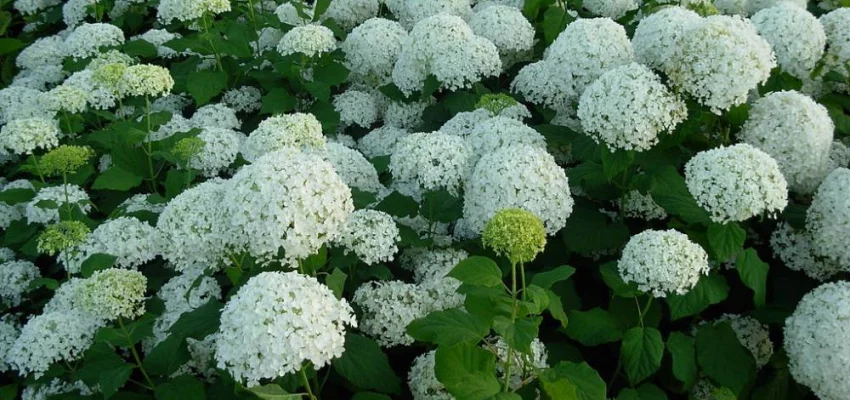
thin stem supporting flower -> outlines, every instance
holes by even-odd
[[[125,325],[123,323],[123,319],[119,317],[118,320],[119,327],[120,327],[123,334],[128,340],[129,348],[134,358],[136,365],[144,377],[149,387],[152,388],[156,386],[148,374],[143,365],[134,344],[130,339],[130,335],[126,329]]]
[[[35,167],[37,175],[42,183],[45,183],[45,179],[42,173],[37,159],[33,153],[32,154],[31,152],[30,157]]]
[[[301,368],[300,373],[302,380],[302,382],[306,390],[308,395],[311,400],[318,400],[319,398],[313,394],[313,393],[310,382],[309,381],[306,374],[306,366],[305,366]]]
[[[223,72],[224,70],[223,65],[221,61],[221,57],[215,46],[213,40],[212,42],[212,37],[209,30],[209,24],[207,20],[208,15],[209,14],[205,12],[202,17],[202,23],[204,30],[206,38],[214,54],[216,61],[218,70]]]

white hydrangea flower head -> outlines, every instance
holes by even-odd
[[[0,263],[4,263],[9,261],[13,261],[16,257],[16,253],[12,250],[8,248],[2,247],[0,247]]]
[[[297,8],[293,3],[288,2],[277,6],[274,12],[280,21],[285,24],[293,26],[301,26],[309,24],[313,17],[314,12],[313,8],[303,4],[301,4],[302,11],[305,15],[300,15]]]
[[[806,0],[746,0],[745,11],[748,15],[753,15],[762,10],[784,5],[785,6],[791,6],[806,10],[808,1]]]
[[[10,205],[4,202],[0,202],[0,229],[8,229],[11,223],[25,218],[26,208],[27,204],[25,203]],[[35,191],[31,184],[26,180],[16,180],[2,187],[2,190],[15,189],[29,189]],[[5,260],[0,256],[1,263],[12,259]],[[8,253],[4,250],[4,256]]]
[[[759,35],[769,43],[776,57],[780,68],[791,75],[801,79],[808,78],[818,62],[823,56],[826,43],[826,34],[822,25],[819,20],[805,9],[786,1],[772,7],[763,9],[752,16],[750,20],[758,31]]]
[[[641,63],[657,70],[661,70],[672,54],[678,40],[689,27],[699,24],[701,17],[695,12],[681,6],[666,7],[643,18],[639,22],[632,39],[636,60]]]
[[[713,0],[713,5],[717,8],[720,13],[727,15],[735,15],[746,16],[746,10],[747,0]]]
[[[121,212],[125,213],[148,212],[156,214],[160,214],[165,208],[166,204],[162,203],[153,203],[149,201],[150,194],[136,194],[127,199],[116,208]]]
[[[434,279],[425,281],[419,284],[419,287],[422,292],[430,312],[444,310],[452,308],[463,307],[465,300],[465,294],[456,293],[461,284],[459,280],[449,277]]]
[[[436,350],[432,350],[419,356],[414,360],[408,375],[408,384],[414,400],[456,400],[436,377],[435,372],[435,354]]]
[[[10,307],[15,307],[21,304],[24,294],[29,290],[29,286],[32,281],[41,277],[40,271],[33,263],[23,260],[11,260],[0,264],[0,301]]]
[[[572,212],[573,203],[568,180],[564,171],[547,152],[545,148],[523,145],[506,147],[485,155],[478,161],[465,189],[463,217],[471,233],[477,236],[482,232],[485,225],[497,211],[507,208],[521,208],[533,213],[542,219],[548,235],[553,235],[566,225],[566,220]]]
[[[54,115],[50,110],[47,110],[46,103],[43,93],[37,90],[18,86],[11,86],[0,90],[0,124],[6,123],[10,121],[18,119],[39,118],[52,119]]]
[[[668,215],[665,209],[656,203],[650,194],[643,194],[636,190],[631,190],[621,199],[620,206],[627,217],[643,219],[648,221],[653,220],[662,220],[666,219]]]
[[[501,148],[522,145],[526,145],[546,149],[546,142],[544,137],[534,129],[518,120],[505,117],[493,117],[477,124],[465,139],[472,152],[469,164],[473,167],[482,156]]]
[[[212,179],[184,191],[170,201],[162,212],[157,222],[157,229],[163,237],[162,256],[178,271],[184,271],[197,266],[214,269],[225,256],[225,246],[227,242],[226,219],[222,202],[228,187],[227,182],[220,179]]]
[[[122,29],[107,23],[86,23],[79,26],[72,31],[65,40],[64,44],[66,54],[71,57],[78,58],[89,58],[100,54],[100,47],[108,47],[119,46],[123,44],[125,39]]]
[[[59,395],[75,392],[74,395],[79,394],[83,396],[90,396],[98,393],[99,390],[90,388],[82,381],[76,381],[72,383],[65,382],[58,378],[55,378],[48,383],[26,385],[21,394],[21,400],[46,400],[50,398],[55,398]]]
[[[102,326],[102,321],[82,311],[76,310],[67,310],[63,311],[49,312],[33,317],[24,325],[19,336],[8,353],[7,362],[22,375],[33,373],[36,378],[41,377],[54,362],[61,361],[71,362],[80,358],[85,351],[93,344],[96,331]]]
[[[839,264],[844,268],[850,268],[850,217],[850,197],[847,196],[847,192],[850,187],[850,169],[844,168],[837,168],[827,175],[815,193],[810,207],[807,212],[806,223],[806,229],[811,233],[813,250],[815,254]]]
[[[73,28],[84,22],[89,15],[89,10],[94,8],[97,3],[95,0],[69,0],[62,6],[62,13],[63,21],[68,27]]]
[[[247,382],[248,387],[257,385],[261,379],[272,379],[300,370],[305,361],[310,361],[315,368],[321,368],[344,353],[346,326],[356,327],[357,323],[353,311],[345,299],[337,300],[332,291],[314,278],[293,272],[264,272],[248,280],[225,306],[221,316],[221,325],[215,355],[218,367],[227,370],[236,381]]]
[[[743,221],[760,214],[765,213],[772,215],[782,211],[788,203],[788,192],[787,183],[776,161],[768,154],[748,144],[743,143],[699,152],[688,161],[685,167],[685,179],[688,189],[699,205],[709,213],[712,221],[722,223],[733,221]]]
[[[584,91],[580,98],[577,114],[581,121],[583,132],[599,143],[600,141],[612,151],[621,150],[646,151],[659,142],[659,134],[673,131],[687,116],[687,109],[684,101],[668,89],[648,67],[636,63],[632,63],[606,71]]]
[[[232,10],[230,2],[226,0],[161,0],[157,8],[157,17],[160,23],[166,25],[176,19],[182,22],[190,22],[202,18],[206,13],[214,15]]]
[[[61,3],[61,0],[15,0],[13,7],[17,10],[24,15],[32,15],[37,13],[40,11],[59,4]]]
[[[357,145],[358,150],[362,152],[364,156],[371,158],[389,155],[395,152],[396,146],[400,140],[409,135],[409,131],[393,126],[386,125],[373,130],[358,140]]]
[[[685,294],[696,285],[702,275],[708,274],[709,268],[707,252],[697,244],[689,240],[688,236],[675,230],[670,229],[665,231],[655,230],[647,230],[631,237],[624,249],[618,264],[618,270],[625,283],[635,282],[640,290],[655,297],[665,297],[669,294]]]
[[[850,335],[850,283],[844,281],[822,284],[804,296],[791,316],[785,321],[784,334],[784,346],[789,358],[789,369],[794,380],[810,388],[818,398],[825,400],[841,400],[850,396],[850,384],[844,372],[850,368],[850,343],[847,339]]]
[[[341,145],[350,149],[357,149],[357,140],[353,136],[346,134],[339,133],[335,135],[327,138],[327,143],[336,143]]]
[[[241,153],[246,160],[252,162],[264,154],[289,147],[305,150],[314,149],[320,150],[324,149],[326,141],[322,133],[321,123],[312,114],[295,113],[283,115],[276,115],[263,120],[245,141],[241,149]]]
[[[174,58],[180,55],[177,51],[165,45],[166,42],[176,39],[182,38],[182,34],[170,32],[164,29],[151,29],[147,31],[131,38],[131,40],[143,40],[155,46],[158,57],[169,59]]]
[[[168,94],[174,85],[174,82],[168,69],[160,66],[144,64],[130,66],[126,68],[118,86],[118,92],[120,96],[159,97]]]
[[[543,344],[538,338],[534,338],[531,343],[531,350],[528,354],[513,350],[511,363],[512,367],[509,379],[510,387],[516,390],[523,386],[523,382],[531,377],[535,376],[536,371],[542,370],[548,368],[548,352]],[[505,371],[509,356],[508,346],[501,336],[494,340],[490,340],[483,345],[496,356],[496,371],[499,379],[504,380]]]
[[[522,96],[525,100],[535,104],[546,106],[560,113],[573,114],[572,106],[578,98],[572,73],[568,68],[560,68],[555,62],[551,62],[544,59],[527,65],[522,68],[512,82],[511,87],[512,92]]]
[[[83,90],[75,86],[67,85],[62,84],[48,91],[44,99],[51,105],[49,107],[53,110],[66,112],[74,114],[85,111],[88,101],[88,94]]]
[[[630,12],[636,10],[640,7],[640,2],[637,0],[587,0],[582,3],[583,7],[592,13],[599,16],[617,20],[623,17]]]
[[[830,154],[829,173],[836,168],[847,168],[850,164],[850,148],[842,142],[838,141],[834,141],[830,150]]]
[[[834,70],[846,77],[849,74],[844,66],[850,61],[850,8],[844,7],[834,10],[820,17],[819,19],[824,28],[827,39],[827,49],[823,60],[826,66],[824,70],[829,71]]]
[[[368,128],[378,120],[379,110],[374,98],[368,93],[361,91],[350,89],[334,97],[333,104],[334,108],[340,115],[340,122],[344,127],[354,125],[365,128]]]
[[[236,114],[235,110],[223,104],[209,104],[198,109],[189,120],[191,125],[198,128],[205,128],[210,127],[237,130],[241,127],[241,123]]]
[[[333,165],[334,169],[344,183],[351,188],[355,188],[362,191],[373,193],[379,193],[384,190],[384,186],[380,183],[376,169],[362,154],[355,150],[338,143],[329,143],[326,145],[327,153],[327,160]]]
[[[750,108],[748,117],[739,134],[740,140],[762,150],[776,160],[791,190],[800,193],[812,193],[825,175],[823,171],[828,163],[833,139],[834,124],[826,108],[802,93],[791,91],[781,91],[769,93],[755,101]]]
[[[471,0],[389,0],[384,2],[392,12],[407,29],[411,29],[419,22],[427,18],[440,14],[456,16],[466,20],[471,12]]]
[[[14,77],[11,86],[25,87],[41,91],[45,91],[64,80],[67,74],[64,70],[62,66],[52,65],[46,65],[33,69],[23,70]]]
[[[202,150],[191,157],[188,163],[190,168],[201,171],[204,176],[211,177],[217,176],[220,171],[224,170],[236,160],[241,146],[245,139],[245,135],[230,129],[210,127],[204,127],[197,137],[203,141],[204,145]]]
[[[13,317],[6,315],[0,319],[0,372],[5,372],[9,370],[10,366],[8,362],[9,359],[8,354],[20,332],[20,327]]]
[[[468,257],[469,255],[466,251],[452,248],[437,248],[433,249],[415,248],[411,248],[404,251],[401,257],[401,267],[405,269],[413,272],[415,282],[421,284],[432,281],[442,280],[447,278],[447,274],[459,263]]]
[[[28,223],[34,223],[46,225],[59,221],[60,217],[58,208],[44,208],[38,204],[43,201],[51,201],[61,208],[68,207],[68,203],[73,207],[77,207],[86,215],[92,208],[89,196],[82,187],[72,184],[45,187],[38,191],[36,195],[26,206],[25,214],[27,218]]]
[[[444,189],[455,195],[462,186],[471,169],[470,160],[472,153],[463,138],[438,132],[430,133],[413,133],[399,140],[394,153],[391,156],[389,168],[394,178],[399,181],[414,183],[426,191]]]
[[[751,22],[740,17],[720,16],[715,15],[704,18],[699,24],[694,25],[680,36],[668,61],[663,67],[673,84],[716,113],[727,110],[733,106],[742,104],[747,100],[748,94],[760,84],[766,82],[776,64],[775,57],[768,42],[760,36]]]
[[[133,217],[120,217],[104,222],[92,231],[83,242],[71,249],[61,252],[59,258],[64,264],[67,271],[71,274],[79,273],[83,262],[93,255],[100,253],[108,254],[116,257],[115,266],[119,268],[134,269],[155,258],[162,253],[164,242],[161,233],[151,226]]]
[[[426,107],[433,103],[433,98],[426,101],[421,101],[406,103],[397,101],[393,101],[388,105],[384,115],[384,122],[386,126],[395,127],[402,129],[412,130],[418,127],[422,122],[422,114]]]
[[[336,0],[331,2],[325,13],[321,15],[321,20],[332,19],[339,24],[342,29],[349,30],[359,25],[370,18],[377,16],[381,2],[378,0]]]
[[[396,21],[380,18],[371,18],[353,29],[342,44],[341,47],[346,56],[345,64],[355,78],[369,82],[373,81],[381,84],[389,83],[393,68],[402,50],[402,46],[408,35],[407,30]],[[381,43],[380,47],[374,44]]]
[[[262,94],[259,88],[251,86],[240,86],[242,87],[232,89],[225,92],[222,98],[222,102],[226,104],[230,108],[238,112],[250,113],[260,110],[262,103]]]
[[[444,14],[439,14],[422,20],[416,24],[403,45],[402,51],[392,73],[392,80],[400,90],[408,95],[421,89],[429,74],[434,76],[441,84],[442,88],[453,90],[468,87],[486,77],[499,75],[502,65],[496,46],[488,40],[475,34],[461,17]],[[408,0],[408,3],[421,1],[419,0]],[[438,3],[433,0],[423,0],[432,3]]]
[[[812,279],[824,281],[839,273],[848,269],[829,259],[815,254],[812,244],[812,237],[810,233],[804,230],[796,230],[788,224],[783,222],[774,231],[770,239],[770,244],[774,254],[778,258],[791,270],[803,272]]]
[[[231,187],[224,195],[223,203],[230,220],[228,232],[234,248],[246,250],[261,261],[269,261],[277,256],[281,247],[285,253],[285,262],[294,265],[298,261],[316,253],[323,244],[338,237],[353,209],[351,191],[339,177],[331,164],[318,155],[302,153],[296,149],[285,149],[264,155],[253,163],[240,169],[230,182]]]
[[[140,271],[113,268],[97,271],[89,278],[84,279],[76,291],[74,305],[78,308],[91,314],[107,320],[115,320],[121,318],[131,320],[145,312],[144,304],[147,279]]]
[[[507,68],[517,62],[528,58],[533,48],[535,32],[531,24],[518,8],[502,5],[495,5],[475,11],[469,19],[469,26],[475,34],[492,42],[497,48],[503,64],[503,68]]]
[[[456,114],[442,125],[439,131],[448,134],[459,136],[465,138],[469,137],[474,129],[480,124],[491,119],[494,116],[486,110],[482,109],[475,109],[477,110],[460,112]]]
[[[369,265],[391,261],[398,250],[396,243],[400,240],[400,234],[395,222],[391,216],[381,211],[369,210],[356,210],[351,216],[337,241],[345,250],[346,254],[350,251],[355,253],[361,261]]]
[[[274,50],[282,38],[284,33],[279,29],[271,27],[263,27],[258,33],[258,39],[255,46],[255,54],[258,56],[267,51]],[[289,3],[284,3],[285,5]]]
[[[199,127],[179,114],[173,114],[170,120],[164,124],[163,124],[155,131],[151,133],[151,141],[157,141],[162,140],[172,136],[177,133],[182,132],[187,132]]]
[[[63,84],[76,87],[87,93],[87,101],[88,105],[97,110],[104,110],[114,108],[117,104],[117,99],[116,95],[112,89],[105,86],[93,79],[94,71],[86,69],[82,71],[74,72]]]
[[[16,58],[16,65],[22,69],[34,69],[46,65],[61,65],[66,55],[64,40],[61,36],[57,35],[44,37],[36,40],[21,51]]]
[[[405,346],[414,343],[414,339],[407,334],[406,326],[416,319],[424,317],[429,312],[425,297],[417,285],[399,281],[373,282],[362,284],[356,291],[353,298],[353,303],[357,305],[362,312],[360,320],[360,329],[378,342],[383,347]]]
[[[277,46],[277,51],[283,56],[299,53],[311,57],[317,56],[334,51],[337,46],[336,40],[332,31],[328,28],[324,26],[311,24],[312,25],[298,26],[287,32],[283,36]]]
[[[32,154],[34,150],[39,149],[48,150],[58,145],[58,140],[62,135],[57,121],[50,118],[35,117],[31,118],[15,119],[10,121],[0,129],[0,153],[23,155],[27,155]]]

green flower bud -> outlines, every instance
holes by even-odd
[[[125,64],[121,63],[104,64],[98,68],[93,72],[92,77],[93,80],[107,87],[117,91],[119,85],[121,81],[125,71],[129,67]]]
[[[507,257],[513,264],[530,262],[544,249],[546,242],[546,232],[543,224],[539,217],[532,213],[522,209],[504,209],[499,211],[489,220],[482,233],[482,239],[484,246],[491,248],[498,254]]]
[[[63,145],[54,149],[42,156],[39,166],[43,174],[50,176],[58,176],[75,173],[79,168],[87,164],[90,158],[94,155],[94,151],[89,147],[85,146]]]
[[[82,242],[91,231],[84,223],[77,221],[63,221],[49,226],[46,229],[39,237],[37,241],[37,250],[43,254],[52,255],[72,247]]]
[[[172,154],[179,159],[182,163],[186,163],[203,150],[206,143],[201,139],[197,137],[188,137],[178,141],[171,150]]]

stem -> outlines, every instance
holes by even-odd
[[[153,193],[158,193],[156,185],[156,174],[154,173],[152,155],[152,146],[151,135],[152,127],[150,115],[150,104],[149,97],[145,95],[146,111],[146,152],[150,177],[150,187]]]
[[[207,40],[211,47],[216,59],[217,66],[220,71],[225,71],[222,64],[220,55],[215,47],[210,35],[209,28],[207,20],[208,13],[204,13],[202,17],[202,21]]]
[[[36,168],[37,175],[38,175],[42,183],[45,183],[45,180],[38,163],[37,159],[34,154],[31,153],[30,156]]]
[[[68,191],[67,172],[63,170],[63,188],[66,212],[68,213],[68,217],[73,221],[73,217],[69,198]]]
[[[303,366],[300,371],[300,374],[302,378],[302,381],[304,385],[310,399],[317,400],[318,398],[313,394],[311,386],[308,379],[306,375],[305,369]]]
[[[123,323],[123,318],[119,317],[118,319],[118,323],[124,335],[128,340],[129,347],[133,356],[137,366],[141,372],[145,379],[149,387],[152,388],[156,386],[153,382],[145,369],[142,364],[138,353],[134,345],[130,339],[130,336],[125,327]]]
[[[639,320],[641,328],[644,328],[643,316],[639,301],[636,296],[634,299],[638,313]]]
[[[71,123],[67,113],[64,109],[62,111],[64,119],[65,120],[68,131],[68,135],[71,136],[73,136],[73,132]]]
[[[512,324],[516,320],[517,308],[517,278],[516,263],[512,262],[511,265],[511,275],[512,279],[511,286],[512,303],[513,307],[511,320]],[[505,363],[505,371],[503,391],[507,393],[510,389],[511,366],[513,359],[513,352],[514,350],[510,344],[506,342],[507,348],[507,359]]]
[[[520,270],[522,289],[522,301],[526,301],[526,281],[524,268],[524,264],[520,263],[520,267],[521,271]]]

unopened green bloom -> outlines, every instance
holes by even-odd
[[[684,5],[686,8],[691,10],[704,17],[721,14],[720,13],[716,6],[709,1],[693,1],[693,0]]]
[[[197,137],[188,137],[178,141],[172,149],[172,154],[178,158],[181,162],[186,163],[203,150],[206,143],[201,139]]]
[[[128,66],[124,71],[118,89],[122,96],[129,96],[156,97],[167,94],[172,89],[174,82],[168,69],[159,66],[146,64]]]
[[[37,248],[39,252],[49,255],[53,255],[59,252],[72,247],[82,242],[91,231],[84,223],[77,221],[62,221],[51,225],[39,236],[37,243]]]
[[[94,155],[94,151],[90,147],[84,146],[66,145],[62,145],[45,154],[41,159],[39,167],[44,174],[50,176],[56,176],[75,173],[81,167],[87,164],[90,158]]]
[[[95,70],[92,75],[92,79],[106,87],[116,91],[121,81],[125,71],[129,67],[125,64],[121,63],[113,63],[111,64],[106,64],[101,66]]]
[[[140,271],[113,268],[95,272],[90,278],[85,279],[76,294],[76,301],[81,309],[109,320],[114,320],[120,318],[132,319],[144,313],[144,304],[147,279]]]
[[[503,93],[499,93],[497,94],[486,94],[481,97],[476,105],[476,109],[484,109],[488,111],[493,115],[499,115],[503,110],[516,105],[519,103],[512,97]]]
[[[482,240],[484,245],[494,250],[497,254],[505,256],[513,263],[524,263],[532,261],[544,248],[546,243],[546,232],[543,224],[539,217],[532,213],[522,209],[513,208],[500,210],[489,220],[482,233]]]

